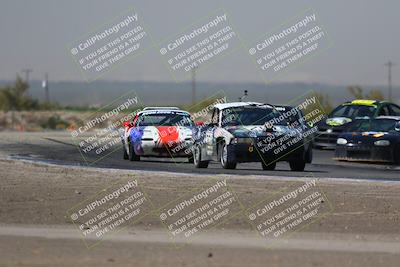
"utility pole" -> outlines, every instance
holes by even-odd
[[[48,77],[48,75],[49,74],[45,73],[45,78],[42,82],[42,87],[44,88],[45,92],[45,102],[48,103],[50,102],[49,95]]]
[[[389,60],[389,61],[384,65],[388,67],[388,98],[390,102],[392,99],[392,83],[391,70],[394,65],[395,67],[395,64]]]
[[[30,72],[33,72],[33,69],[25,68],[27,69],[22,69],[21,72],[24,73],[25,73],[25,81],[27,84],[29,88],[29,76]]]
[[[196,72],[197,66],[194,66],[192,69],[192,104],[194,105],[196,101]]]

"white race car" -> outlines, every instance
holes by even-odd
[[[173,107],[147,107],[138,113],[132,122],[124,122],[125,129],[122,138],[124,158],[133,161],[139,161],[141,156],[148,157],[186,157],[192,163],[192,132],[195,126],[189,112]]]

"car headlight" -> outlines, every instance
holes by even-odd
[[[379,141],[375,141],[374,144],[374,145],[379,146],[388,146],[390,145],[390,141],[388,140],[377,140]]]
[[[338,138],[337,140],[337,144],[340,145],[346,145],[348,143],[347,139],[343,138]]]

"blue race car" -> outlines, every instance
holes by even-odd
[[[385,162],[400,164],[400,116],[381,116],[374,119],[368,120],[362,120],[356,121],[348,128],[347,132],[341,134],[337,140],[335,152],[335,159],[339,160],[356,161]]]

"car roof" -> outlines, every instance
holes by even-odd
[[[378,103],[379,105],[379,101],[375,100],[361,99],[354,99],[356,100],[348,101],[342,104],[343,105],[356,105],[371,106],[375,106],[375,108]]]
[[[146,107],[144,108],[142,109],[144,110],[181,110],[177,107]]]
[[[214,107],[220,110],[222,110],[228,108],[237,107],[250,106],[265,107],[272,108],[274,107],[268,104],[256,102],[232,102],[230,103],[222,103],[214,105]]]
[[[190,114],[189,112],[182,110],[176,107],[147,107],[142,110],[143,111],[138,112],[138,115],[145,114],[166,114],[181,113]]]
[[[278,111],[285,110],[289,109],[290,110],[294,108],[294,107],[287,105],[274,105],[274,106]]]
[[[343,105],[356,105],[373,106],[375,107],[381,104],[387,103],[396,105],[396,104],[386,101],[382,100],[378,100],[364,99],[354,99],[356,100],[348,101],[342,104]]]

